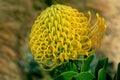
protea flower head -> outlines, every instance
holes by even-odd
[[[55,66],[59,66],[65,62],[69,61],[70,60],[83,60],[86,59],[82,56],[88,56],[93,53],[98,49],[105,30],[106,26],[104,22],[104,19],[100,17],[98,13],[96,15],[96,19],[91,20],[91,14],[89,11],[87,17],[84,13],[80,12],[76,9],[74,9],[69,6],[62,5],[58,4],[55,5],[51,5],[53,6],[49,7],[40,14],[35,21],[30,34],[30,45],[31,51],[34,57],[34,59],[40,63],[41,68],[48,70],[50,70],[54,68]]]

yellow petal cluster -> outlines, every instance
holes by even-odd
[[[41,67],[42,68],[46,70],[50,70],[54,68],[55,66],[59,66],[65,62],[69,61],[70,60],[83,60],[85,59],[84,56],[89,56],[89,55],[97,50],[101,42],[106,26],[104,22],[104,19],[99,16],[99,14],[96,14],[96,19],[91,20],[91,14],[89,11],[87,17],[84,13],[77,11],[79,10],[74,9],[69,6],[62,5],[58,4],[50,6],[46,9],[39,15],[35,21],[30,34],[30,45],[31,51],[34,57],[35,61],[39,62]]]

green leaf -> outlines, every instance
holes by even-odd
[[[76,72],[77,72],[77,67],[72,61],[68,61],[70,62],[67,62],[61,65],[62,66],[57,66],[54,70],[50,71],[50,75],[53,77],[59,76],[61,74],[65,72],[71,71]]]
[[[98,80],[106,80],[106,72],[104,68],[103,68],[99,70],[98,75]]]
[[[75,63],[72,62],[74,61],[71,61],[68,63],[67,64],[68,69],[66,70],[73,71],[77,72],[77,65],[76,67]],[[64,68],[65,68],[65,67],[64,66]]]
[[[50,6],[52,5],[52,0],[44,0],[47,5]]]
[[[95,74],[96,78],[98,77],[98,71],[102,68],[106,69],[108,62],[108,58],[103,58],[99,60],[96,66],[94,74]]]
[[[69,71],[67,72],[65,72],[60,75],[56,78],[54,79],[57,80],[71,80],[72,77],[78,74],[77,72]]]
[[[113,80],[111,75],[110,74],[106,72],[106,79],[109,80]]]
[[[92,54],[91,57],[90,55],[86,61],[85,60],[81,67],[81,72],[85,72],[89,70],[90,68],[90,64],[92,61],[94,57]]]
[[[57,67],[62,73],[68,71],[73,71],[77,72],[77,66],[72,62],[74,61],[71,61],[67,62],[62,65],[58,67]]]
[[[72,80],[93,80],[95,78],[93,74],[89,72],[82,72],[72,78]]]
[[[117,80],[116,73],[115,74],[113,80]]]
[[[120,80],[120,64],[119,62],[117,72],[115,76],[114,80]]]

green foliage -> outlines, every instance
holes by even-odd
[[[99,70],[103,68],[106,69],[108,62],[108,58],[103,58],[99,60],[96,66],[94,74],[95,74],[95,75],[97,79],[98,75]]]
[[[104,68],[103,68],[99,70],[98,75],[98,80],[106,80],[106,72]]]
[[[91,71],[91,70],[90,66],[92,61],[94,57],[94,55],[90,55],[92,56],[89,56],[86,60],[82,62],[83,61],[75,61],[69,60],[69,62],[67,62],[62,65],[57,67],[53,70],[49,72],[47,72],[48,73],[47,75],[50,75],[51,76],[50,79],[47,78],[47,79],[46,78],[45,76],[44,76],[45,74],[46,76],[46,72],[43,71],[42,71],[37,63],[32,60],[34,59],[29,60],[30,64],[29,65],[28,64],[26,68],[28,71],[28,79],[26,80],[29,80],[33,77],[31,76],[36,76],[36,79],[38,80],[38,79],[43,77],[43,75],[45,78],[42,78],[45,80],[116,80],[120,80],[120,63],[118,64],[118,68],[116,73],[114,77],[114,79],[112,79],[110,74],[109,74],[107,70],[108,62],[108,58],[103,58],[99,59],[95,67],[94,71]],[[37,77],[38,76],[40,77]]]
[[[54,69],[55,70],[50,71],[50,75],[53,77],[55,77],[63,73],[68,71],[72,71],[77,72],[77,66],[72,62],[74,61],[70,61],[65,63],[61,66],[59,66]]]
[[[71,61],[61,66],[56,68],[57,71],[61,71],[60,75],[59,73],[60,77],[59,75],[55,80],[112,80],[108,73],[106,71],[108,62],[108,58],[103,58],[99,60],[95,68],[95,70],[93,74],[92,71],[90,69],[90,65],[94,57],[92,54],[91,56],[89,56],[87,60],[83,61],[83,65],[82,63],[80,73],[76,74],[73,73],[78,73],[76,71],[77,67],[75,66],[74,62]]]
[[[57,80],[71,80],[73,76],[79,74],[76,72],[72,71],[68,71],[66,72],[65,72],[60,75],[56,78],[54,79]]]
[[[44,0],[47,5],[50,6],[52,5],[53,1],[51,0]]]
[[[118,65],[117,73],[115,75],[113,80],[120,80],[120,62]]]
[[[81,72],[84,72],[89,70],[90,68],[90,64],[92,61],[94,57],[92,54],[89,58],[88,56],[88,59],[85,61],[84,62],[81,67]]]
[[[92,73],[88,72],[82,72],[72,78],[72,80],[93,80],[94,79],[94,75]]]
[[[120,62],[118,65],[117,74],[116,73],[117,77],[116,75],[117,79],[118,80],[120,80]]]

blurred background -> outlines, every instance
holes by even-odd
[[[95,15],[96,12],[100,13],[100,15],[104,17],[107,25],[107,29],[101,46],[96,55],[97,58],[106,57],[110,58],[109,59],[109,62],[112,66],[112,74],[116,70],[118,62],[120,62],[120,4],[119,6],[120,0],[0,0],[0,80],[46,80],[41,77],[43,77],[45,73],[39,68],[37,63],[33,61],[33,57],[30,52],[29,45],[28,47],[29,38],[29,34],[34,21],[36,18],[41,12],[41,11],[45,9],[49,6],[53,4],[63,4],[73,6],[71,7],[76,8],[80,11],[87,13],[87,11],[90,11]],[[49,77],[47,74],[45,77]]]

